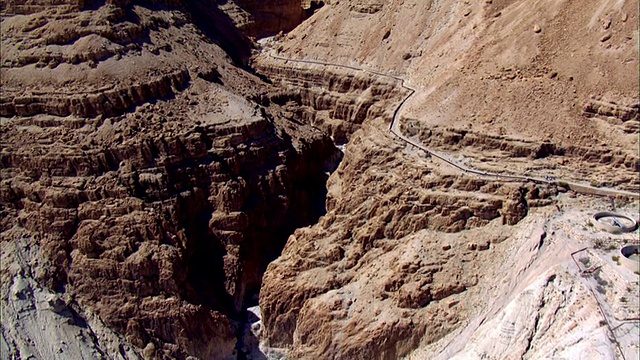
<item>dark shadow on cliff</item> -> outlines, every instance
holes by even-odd
[[[291,128],[311,128],[298,121],[294,122],[289,119],[280,118],[274,120],[276,127],[282,127],[282,133],[283,141],[292,144],[298,142],[297,149],[291,144],[290,151],[296,153],[287,164],[290,177],[290,199],[285,217],[269,215],[262,221],[255,221],[254,223],[265,222],[264,226],[255,226],[248,237],[253,241],[252,246],[243,248],[247,251],[247,258],[258,260],[251,266],[255,266],[250,277],[245,277],[246,289],[243,301],[243,308],[258,305],[258,296],[262,282],[262,277],[270,263],[280,256],[286,243],[295,230],[299,228],[316,224],[322,216],[326,214],[327,181],[331,173],[336,170],[343,158],[342,152],[338,149],[327,135],[318,136],[320,130],[314,129],[315,136],[293,139],[289,134]],[[250,208],[251,201],[247,201],[243,210],[249,214],[250,219],[255,219]],[[275,201],[264,209],[268,213],[279,206]]]
[[[218,7],[216,1],[202,0],[197,0],[193,1],[184,1],[184,5],[198,28],[210,39],[221,47],[231,57],[235,64],[244,68],[250,58],[253,47],[252,41],[239,30],[235,26],[230,18],[222,11]]]
[[[307,18],[311,17],[314,13],[325,5],[324,1],[320,0],[311,0],[308,9],[305,9],[305,17]]]

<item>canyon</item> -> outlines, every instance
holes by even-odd
[[[302,359],[633,358],[638,356],[638,275],[611,260],[622,245],[637,242],[638,232],[611,236],[590,225],[589,214],[611,206],[637,219],[640,161],[638,150],[638,1],[601,1],[586,4],[563,1],[480,0],[226,1],[133,0],[21,1],[0,1],[2,20],[0,118],[1,357],[15,359],[95,358],[124,359]],[[600,265],[597,275],[587,276],[572,258],[574,251],[590,251],[587,260]]]

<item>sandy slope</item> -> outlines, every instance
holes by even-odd
[[[634,104],[638,102],[638,28],[637,1],[616,1],[608,0],[583,2],[542,0],[530,1],[495,0],[491,1],[407,0],[382,1],[359,0],[346,2],[333,2],[286,36],[280,49],[289,57],[318,59],[338,63],[363,65],[404,75],[412,86],[418,88],[418,94],[408,105],[407,117],[416,118],[425,127],[441,126],[467,128],[487,133],[592,146],[601,143],[624,149],[637,149],[637,136],[624,133],[616,126],[582,117],[582,105],[592,97],[603,97],[621,104]]]
[[[593,248],[594,244],[605,242],[606,246],[637,241],[637,233],[625,236],[612,236],[598,231],[588,225],[592,210],[577,210],[603,207],[603,202],[584,199],[580,201],[565,199],[562,211],[544,211],[530,216],[528,230],[520,233],[520,239],[506,249],[510,255],[500,269],[490,292],[485,293],[485,305],[469,323],[436,343],[417,350],[408,359],[521,359],[563,358],[598,359],[637,358],[640,350],[638,321],[621,321],[625,319],[638,317],[638,275],[610,260],[618,251]],[[604,266],[596,279],[592,276],[582,277],[570,254],[586,247],[591,249],[577,254],[577,259],[589,253],[594,263],[598,262]],[[598,278],[607,281],[602,293],[597,290]],[[632,215],[637,217],[637,207],[625,208]],[[546,235],[541,242],[539,236],[543,231]],[[624,296],[629,304],[619,301]]]

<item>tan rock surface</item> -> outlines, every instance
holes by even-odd
[[[270,265],[263,280],[260,302],[267,339],[271,346],[292,345],[297,357],[344,358],[394,358],[404,355],[422,341],[435,341],[457,327],[470,308],[452,308],[459,302],[470,301],[466,295],[488,271],[483,267],[496,256],[491,249],[503,240],[509,228],[502,228],[502,223],[516,224],[527,214],[527,198],[538,189],[520,187],[516,184],[498,183],[460,176],[452,177],[440,173],[436,164],[394,142],[390,134],[380,129],[380,124],[373,120],[355,133],[346,149],[345,158],[329,182],[328,212],[315,227],[297,230],[287,243],[281,257]]]
[[[107,1],[1,1],[2,24],[0,116],[1,352],[9,358],[185,358],[217,359],[251,357],[322,359],[619,357],[638,358],[637,330],[624,320],[636,316],[638,276],[616,265],[611,248],[636,240],[637,233],[614,239],[589,229],[589,212],[611,204],[566,192],[565,179],[638,192],[638,76],[637,32],[637,1],[451,1],[447,0],[267,1]],[[449,165],[449,161],[492,173],[558,178],[564,181],[525,182],[475,175]],[[587,261],[602,267],[597,275],[582,278],[570,253],[589,246]],[[388,132],[393,120],[403,135],[443,155],[431,157]],[[614,203],[636,218],[638,203],[619,195]],[[259,37],[289,30],[308,15],[309,19],[289,33],[254,44],[246,36]],[[245,312],[259,293],[260,308]],[[248,63],[260,76],[240,68]]]
[[[385,88],[369,109],[381,105],[385,112],[368,112],[363,121],[341,115],[338,104],[326,109],[324,100],[339,91],[342,102],[368,91],[340,87],[344,76],[386,82],[389,77],[370,74],[377,71],[398,77],[415,90],[400,114],[398,127],[404,135],[458,162],[483,171],[575,180],[638,191],[638,138],[633,132],[639,102],[637,95],[638,77],[623,75],[638,72],[637,50],[631,41],[638,36],[635,23],[609,21],[605,30],[599,22],[636,9],[637,1],[588,4],[489,1],[480,3],[435,1],[332,2],[281,40],[263,42],[266,51],[255,60],[257,68],[291,93],[305,94],[297,97],[278,95],[275,100],[288,101],[292,111],[302,107],[302,118],[314,125],[339,124],[350,127],[344,160],[328,182],[327,214],[313,227],[297,230],[287,243],[283,255],[270,265],[264,277],[260,300],[266,345],[290,349],[293,358],[395,358],[408,355],[415,347],[430,349],[414,358],[452,357],[481,358],[483,354],[498,358],[545,357],[553,354],[616,357],[621,353],[593,315],[574,321],[594,331],[589,340],[580,340],[580,333],[565,342],[553,340],[567,329],[553,323],[553,307],[560,323],[578,314],[587,287],[576,278],[565,247],[546,250],[554,261],[538,260],[548,235],[543,218],[551,215],[549,207],[530,219],[533,208],[556,204],[557,189],[470,177],[396,140],[386,131],[394,116],[386,101],[401,102],[400,80],[390,82],[397,90]],[[521,324],[505,343],[497,343],[496,326],[509,327],[509,321]],[[603,32],[615,26],[619,41],[609,46],[600,41]],[[590,298],[585,305],[595,311],[598,302]],[[565,302],[558,300],[564,290],[572,292]],[[583,239],[571,236],[574,251]],[[540,318],[542,328],[529,320]],[[500,270],[509,279],[501,282]],[[503,299],[492,307],[491,299]],[[525,260],[515,264],[512,257]],[[590,348],[589,341],[600,344]]]
[[[561,197],[560,204],[562,211],[536,213],[533,218],[545,217],[531,228],[544,229],[545,235],[539,246],[531,246],[534,239],[511,243],[505,241],[509,255],[494,278],[492,286],[483,293],[485,305],[479,307],[475,317],[440,341],[419,348],[406,358],[460,359],[488,357],[501,358],[514,358],[593,357],[609,359],[636,358],[640,352],[640,345],[637,340],[638,334],[636,307],[640,300],[635,292],[638,285],[638,275],[612,261],[623,244],[635,241],[637,235],[611,237],[589,225],[589,217],[594,212],[574,210],[579,207],[594,209],[607,205],[602,201]],[[637,216],[637,202],[621,209],[628,215]],[[579,274],[585,263],[594,267],[601,266],[596,273]]]
[[[637,1],[605,1],[586,5],[566,1],[552,2],[495,1],[491,2],[406,1],[374,2],[335,2],[324,7],[314,16],[286,36],[280,46],[282,56],[300,59],[316,59],[339,64],[363,66],[403,76],[418,93],[409,101],[403,116],[415,120],[420,128],[446,127],[460,129],[471,129],[485,134],[506,135],[526,140],[549,141],[562,147],[606,144],[612,151],[624,151],[637,158],[637,134],[626,134],[623,127],[595,118],[582,116],[583,106],[603,97],[625,108],[638,109]],[[606,31],[616,32],[613,43],[604,45],[599,40]],[[381,7],[377,12],[359,12],[353,7],[364,6]],[[532,29],[535,23],[545,29],[538,35]],[[610,25],[607,30],[602,24],[606,19]],[[466,9],[472,9],[470,15],[464,16]]]
[[[240,31],[225,23],[221,10],[214,8],[195,13],[205,2],[135,2],[59,3],[41,2],[3,4],[2,32],[0,193],[2,220],[2,309],[3,325],[2,358],[75,358],[184,358],[219,359],[233,356],[245,303],[252,303],[267,263],[279,253],[288,234],[296,227],[312,223],[324,210],[324,182],[340,155],[327,136],[313,128],[283,119],[276,106],[266,110],[254,101],[269,87],[232,62],[242,60],[249,42]],[[62,314],[52,313],[40,304],[46,296],[59,297]],[[17,241],[21,242],[20,253],[29,248],[32,261],[11,255]],[[19,319],[22,305],[28,307],[24,320]],[[235,36],[245,41],[228,46]],[[58,349],[58,339],[70,346]],[[205,16],[214,25],[201,24]]]

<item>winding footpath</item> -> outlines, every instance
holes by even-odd
[[[379,76],[389,78],[399,82],[402,88],[409,92],[396,108],[393,114],[392,120],[389,126],[389,131],[398,139],[419,149],[451,166],[456,168],[466,173],[487,177],[510,180],[528,181],[537,183],[554,184],[568,187],[570,190],[581,193],[604,196],[625,196],[640,199],[639,193],[609,188],[603,188],[591,186],[584,182],[576,182],[568,180],[549,179],[522,175],[494,173],[467,167],[450,159],[443,154],[428,148],[421,144],[414,141],[402,134],[398,127],[400,112],[408,100],[416,93],[415,89],[407,85],[405,79],[394,75],[359,67],[330,63],[314,60],[302,60],[287,58],[275,55],[270,51],[269,56],[274,59],[280,60],[286,63],[291,62],[326,66],[330,66],[373,74]]]

